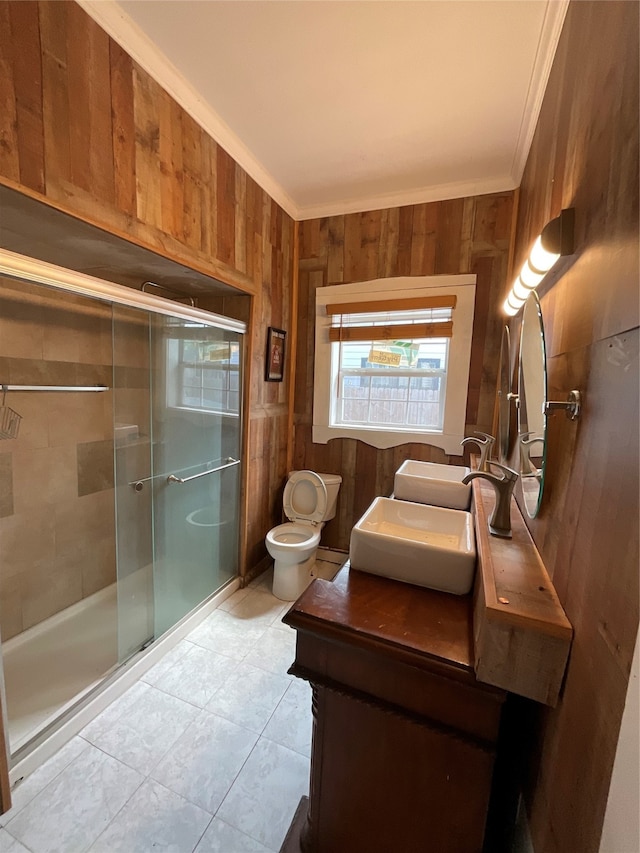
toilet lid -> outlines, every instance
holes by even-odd
[[[306,470],[293,472],[286,484],[283,497],[283,506],[286,517],[291,521],[310,521],[315,524],[321,522],[324,518],[327,506],[327,492],[324,482],[321,477],[314,472]]]

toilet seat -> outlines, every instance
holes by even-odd
[[[301,470],[292,473],[285,487],[283,497],[283,506],[286,517],[292,522],[306,522],[316,526],[323,521],[327,507],[327,492],[325,484],[321,477],[313,471]]]
[[[293,522],[287,522],[273,528],[267,535],[266,540],[268,544],[277,546],[283,553],[300,551],[304,548],[311,547],[317,547],[320,540],[320,530],[315,530],[313,526],[309,524]]]

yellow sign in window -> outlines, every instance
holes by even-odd
[[[397,367],[400,366],[402,355],[399,353],[394,353],[389,351],[377,350],[371,349],[368,358],[369,363],[375,364],[379,364]]]

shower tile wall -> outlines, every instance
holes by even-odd
[[[58,392],[9,392],[5,403],[23,415],[18,438],[0,443],[0,629],[4,641],[108,585],[116,580],[113,463],[113,400],[111,391],[102,393]],[[0,278],[0,383],[19,384],[112,385],[112,350],[111,307],[34,285]]]
[[[13,514],[13,498],[12,475],[12,457],[11,453],[0,453],[0,519]]]

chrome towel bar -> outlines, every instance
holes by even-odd
[[[240,461],[229,456],[223,464],[211,469],[201,472],[197,474],[182,478],[173,474],[167,475],[166,473],[158,474],[132,481],[127,484],[132,487],[138,492],[143,490],[145,483],[158,479],[165,479],[167,483],[184,483],[222,470],[240,464]],[[199,464],[211,464],[213,460]],[[200,466],[190,466],[191,468]]]
[[[191,481],[225,469],[240,464],[240,461],[229,457],[225,464],[185,478],[176,477],[173,473],[167,477],[167,483],[176,483],[183,484]]]
[[[55,392],[102,392],[111,390],[108,386],[101,385],[83,386],[43,385],[24,385],[2,384],[1,386],[3,391],[32,391]]]

